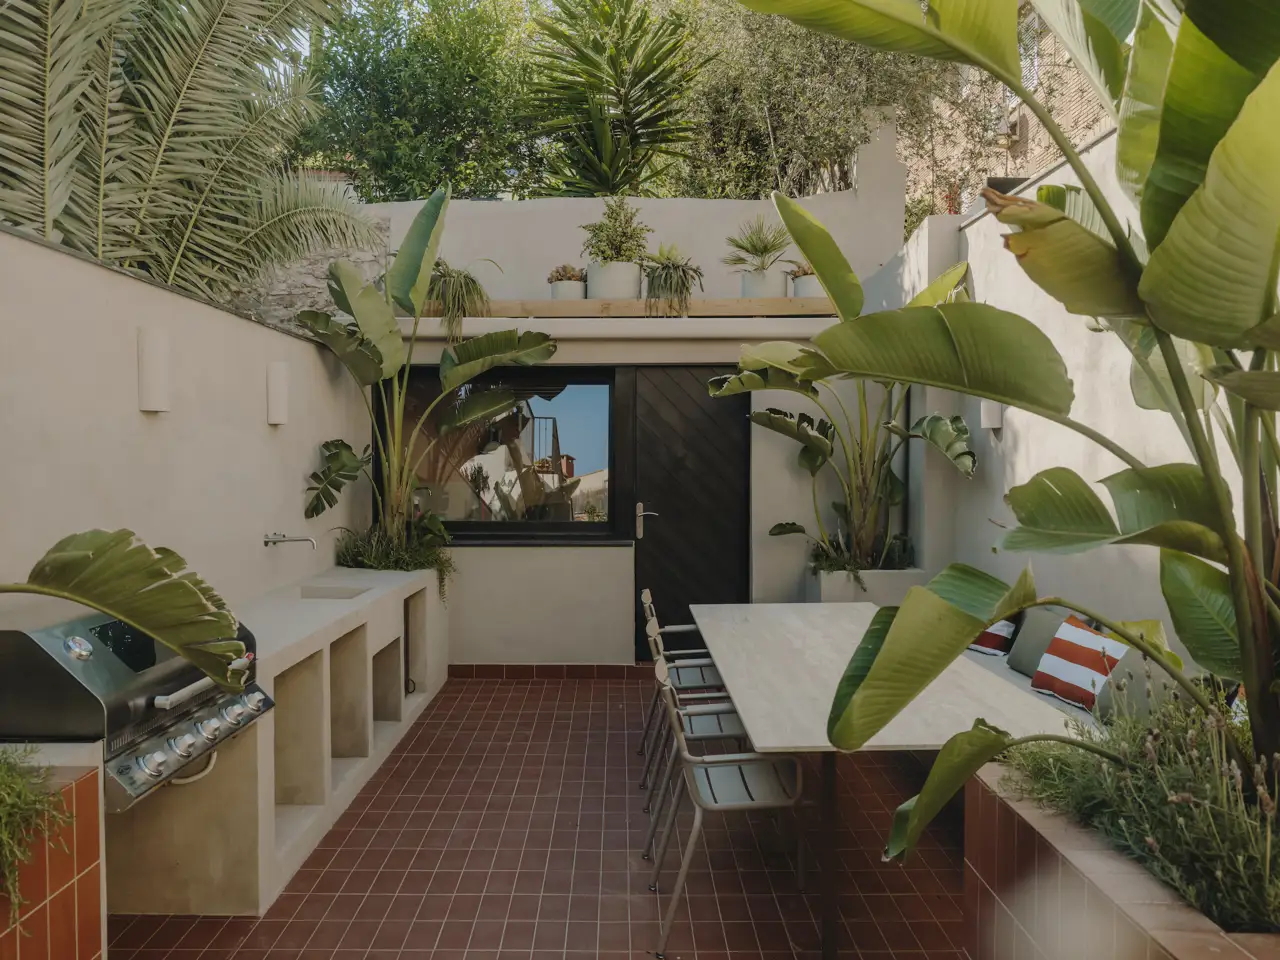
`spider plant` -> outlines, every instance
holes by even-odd
[[[488,295],[480,281],[467,268],[456,268],[449,265],[443,258],[438,258],[432,272],[428,296],[440,304],[440,321],[450,343],[455,343],[460,339],[463,318],[469,316],[488,316],[490,303]],[[494,261],[488,260],[496,267],[500,268]]]
[[[647,283],[646,296],[646,311],[650,316],[688,316],[691,294],[695,281],[702,290],[703,282],[703,269],[693,264],[690,258],[682,256],[676,245],[660,244],[657,254],[645,255],[644,272]]]
[[[722,263],[740,268],[740,272],[765,272],[772,268],[782,257],[783,252],[791,245],[791,239],[786,226],[780,223],[771,227],[761,215],[742,225],[738,233],[725,239],[734,252],[722,258]]]

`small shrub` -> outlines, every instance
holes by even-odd
[[[594,262],[642,262],[647,252],[646,236],[653,231],[638,220],[638,209],[630,205],[624,197],[619,196],[606,200],[604,213],[600,221],[581,226],[588,236],[582,250],[582,255]]]
[[[439,573],[438,589],[441,600],[447,600],[448,583],[455,571],[455,563],[444,539],[415,523],[404,543],[399,542],[380,527],[375,526],[363,531],[344,529],[337,543],[336,554],[337,565],[348,568],[407,571],[434,569]]]
[[[24,901],[18,882],[18,874],[22,865],[30,861],[32,843],[55,832],[56,828],[70,820],[60,794],[47,788],[48,770],[32,765],[33,749],[0,749],[0,893],[8,897],[9,915],[7,920],[0,918],[0,927],[5,927],[16,921]]]
[[[570,264],[563,264],[553,269],[549,274],[547,280],[548,284],[564,281],[570,281],[583,282],[586,278],[586,271]]]
[[[1019,785],[1032,798],[1098,831],[1125,855],[1137,861],[1178,892],[1190,904],[1229,932],[1280,932],[1280,843],[1273,842],[1279,756],[1263,761],[1250,771],[1242,771],[1226,755],[1227,738],[1235,738],[1246,757],[1250,751],[1249,723],[1224,704],[1216,720],[1174,698],[1145,721],[1119,715],[1100,731],[1078,723],[1075,735],[1121,755],[1132,764],[1126,769],[1079,749],[1061,743],[1037,743],[1015,748],[1006,756]]]
[[[800,277],[816,275],[814,268],[806,259],[799,261],[792,261],[793,265],[792,269],[786,271],[787,275],[794,279]]]

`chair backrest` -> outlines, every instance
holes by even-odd
[[[651,654],[656,662],[664,660],[665,649],[662,642],[660,625],[655,617],[646,621],[645,631]]]
[[[666,663],[659,658],[655,663],[655,676],[660,686],[660,692],[668,714],[670,728],[674,733],[681,756],[687,758],[692,758],[685,736],[683,719],[681,715],[676,693],[670,682]]]
[[[640,592],[640,599],[642,604],[646,606],[652,606],[652,596],[651,591],[647,588],[643,588]]]

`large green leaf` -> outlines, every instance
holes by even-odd
[[[1020,266],[1035,283],[1075,314],[1099,317],[1139,317],[1143,315],[1143,304],[1137,293],[1137,276],[1133,274],[1113,244],[1049,204],[1000,193],[989,188],[982,191],[988,209],[1000,222],[1017,226],[1019,231],[1004,236],[1005,247],[1015,255]]]
[[[840,680],[830,709],[827,727],[828,738],[834,744],[839,745],[838,728],[850,701],[865,679],[880,650],[898,611],[898,607],[882,607],[877,610],[863,635]]]
[[[782,409],[768,408],[762,411],[752,411],[748,416],[753,423],[792,439],[811,451],[815,464],[808,469],[814,474],[830,458],[833,448],[834,427],[823,418],[816,421],[807,413],[793,413]]]
[[[1099,481],[1111,495],[1120,531],[1127,534],[1145,530],[1170,521],[1185,521],[1216,531],[1220,525],[1215,501],[1203,472],[1198,465],[1187,463],[1173,463],[1150,467],[1125,469]]]
[[[1219,385],[1229,393],[1243,399],[1250,404],[1261,409],[1280,411],[1280,373],[1272,371],[1244,371],[1228,365],[1210,368],[1206,375],[1212,382]]]
[[[740,349],[739,366],[742,370],[759,370],[767,368],[774,368],[794,375],[802,380],[817,381],[834,375],[838,372],[823,355],[811,347],[788,341],[768,341],[744,346]]]
[[[414,316],[421,316],[429,296],[428,289],[437,258],[451,192],[451,184],[447,183],[435,190],[415,216],[387,273],[386,284],[394,303]]]
[[[1280,11],[1272,0],[1186,0],[1186,15],[1221,49],[1237,63],[1261,77],[1265,75],[1280,57]]]
[[[886,423],[885,428],[903,439],[921,439],[932,445],[951,461],[956,468],[968,479],[974,475],[977,462],[976,453],[970,448],[971,434],[962,416],[947,417],[936,413],[921,417],[907,430],[896,424]]]
[[[811,381],[799,377],[777,367],[769,366],[751,370],[744,370],[737,374],[717,376],[708,381],[709,394],[713,397],[725,397],[754,391],[779,390],[796,393],[815,399],[819,393]]]
[[[968,261],[962,261],[947,269],[910,300],[905,307],[933,306],[950,301],[964,280],[969,270]]]
[[[558,345],[547,334],[531,331],[504,330],[489,333],[463,341],[452,348],[443,351],[439,367],[442,390],[446,392],[453,390],[477,376],[499,365],[531,366],[546,362],[555,354]]]
[[[1021,77],[1019,52],[1017,40],[1018,0],[933,0],[924,8],[915,0],[741,0],[747,7],[762,13],[779,14],[803,26],[879,49],[977,65],[1011,86],[1018,85]]]
[[[362,454],[357,454],[346,441],[339,439],[324,442],[321,446],[322,465],[320,470],[312,473],[309,477],[310,484],[306,492],[311,495],[307,502],[304,512],[305,517],[309,519],[320,515],[336,504],[338,496],[346,485],[357,480],[362,470],[372,462],[371,450],[367,444]]]
[[[1048,337],[1028,320],[985,304],[954,303],[869,314],[824,330],[812,339],[837,369],[856,377],[936,386],[1055,416],[1067,415],[1073,402],[1073,389],[1061,357]]]
[[[362,335],[375,346],[381,358],[381,378],[390,377],[403,367],[406,357],[406,351],[394,310],[381,291],[372,284],[366,284],[358,268],[346,261],[335,261],[329,268],[329,291],[338,307],[353,316]]]
[[[1121,532],[1102,500],[1078,474],[1066,467],[1053,467],[1039,473],[1026,483],[1012,487],[1004,497],[1018,520],[1019,526],[1009,531],[1003,539],[1001,548],[1012,551],[1033,551],[1063,553],[1083,552],[1102,544],[1114,542]]]
[[[1280,69],[1278,65],[1247,99],[1236,120],[1214,151],[1202,184],[1178,214],[1162,244],[1154,250],[1139,289],[1158,325],[1179,336],[1219,346],[1233,346],[1274,312],[1280,244],[1280,130]]]
[[[1157,147],[1142,194],[1141,218],[1147,246],[1154,251],[1163,241],[1178,212],[1202,183],[1212,152],[1234,122],[1246,99],[1258,83],[1258,77],[1234,62],[1198,29],[1189,17],[1182,18],[1165,86]]]
[[[774,190],[773,201],[794,242],[812,266],[842,320],[850,320],[860,315],[864,304],[864,292],[859,280],[836,243],[822,224],[798,203],[779,192]]]
[[[1156,154],[1166,82],[1173,53],[1173,36],[1170,26],[1151,5],[1144,3],[1135,33],[1128,66],[1128,74],[1120,107],[1116,151],[1116,165],[1118,180],[1131,198],[1139,199]]]
[[[512,412],[516,403],[516,397],[512,391],[503,389],[489,390],[472,389],[465,398],[449,409],[441,418],[440,430],[442,434],[478,421],[487,421]]]
[[[1130,372],[1130,388],[1135,404],[1144,409],[1170,411],[1163,398],[1175,398],[1174,387],[1163,354],[1157,350],[1152,350],[1143,357],[1150,372],[1134,357]],[[1175,337],[1174,346],[1197,409],[1204,409],[1213,403],[1216,397],[1216,389],[1202,377],[1213,364],[1213,350],[1203,344]],[[1143,341],[1139,341],[1139,349],[1143,349]]]
[[[1172,550],[1162,550],[1160,560],[1160,583],[1177,635],[1199,666],[1223,678],[1239,680],[1242,675],[1238,630],[1229,578],[1226,572],[1210,565],[1195,557]]]
[[[1069,55],[1074,66],[1092,86],[1100,102],[1112,117],[1116,117],[1116,105],[1123,89],[1128,53],[1126,43],[1128,31],[1118,34],[1113,30],[1124,30],[1123,24],[1127,19],[1129,31],[1133,26],[1133,17],[1119,7],[1129,6],[1135,15],[1137,3],[1119,4],[1090,3],[1085,0],[1032,0],[1035,9],[1041,19],[1058,38]],[[1089,8],[1111,6],[1110,10],[1096,11],[1112,15],[1113,22],[1102,19]]]
[[[0,584],[0,593],[35,593],[64,599],[96,609],[145,633],[195,664],[225,689],[242,690],[246,674],[244,667],[231,668],[246,655],[244,645],[236,640],[238,623],[220,596],[194,572],[186,571],[186,561],[167,548],[152,549],[127,528],[114,531],[94,530],[72,535],[58,542],[34,565],[25,583]]]
[[[900,805],[895,812],[885,851],[886,858],[904,857],[915,846],[924,830],[950,800],[981,767],[996,758],[1005,750],[1012,739],[1006,732],[977,719],[971,729],[955,735],[943,745],[934,761],[921,792]]]
[[[312,334],[332,351],[362,386],[370,386],[383,378],[383,366],[382,357],[376,345],[362,335],[357,327],[345,323],[324,312],[305,310],[298,313],[296,319],[308,328]]]

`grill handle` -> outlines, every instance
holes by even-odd
[[[156,709],[167,710],[177,707],[214,686],[214,680],[208,676],[176,691],[172,694],[155,696],[153,703]],[[247,670],[251,662],[247,657],[233,661],[229,666],[231,671],[238,671]]]

